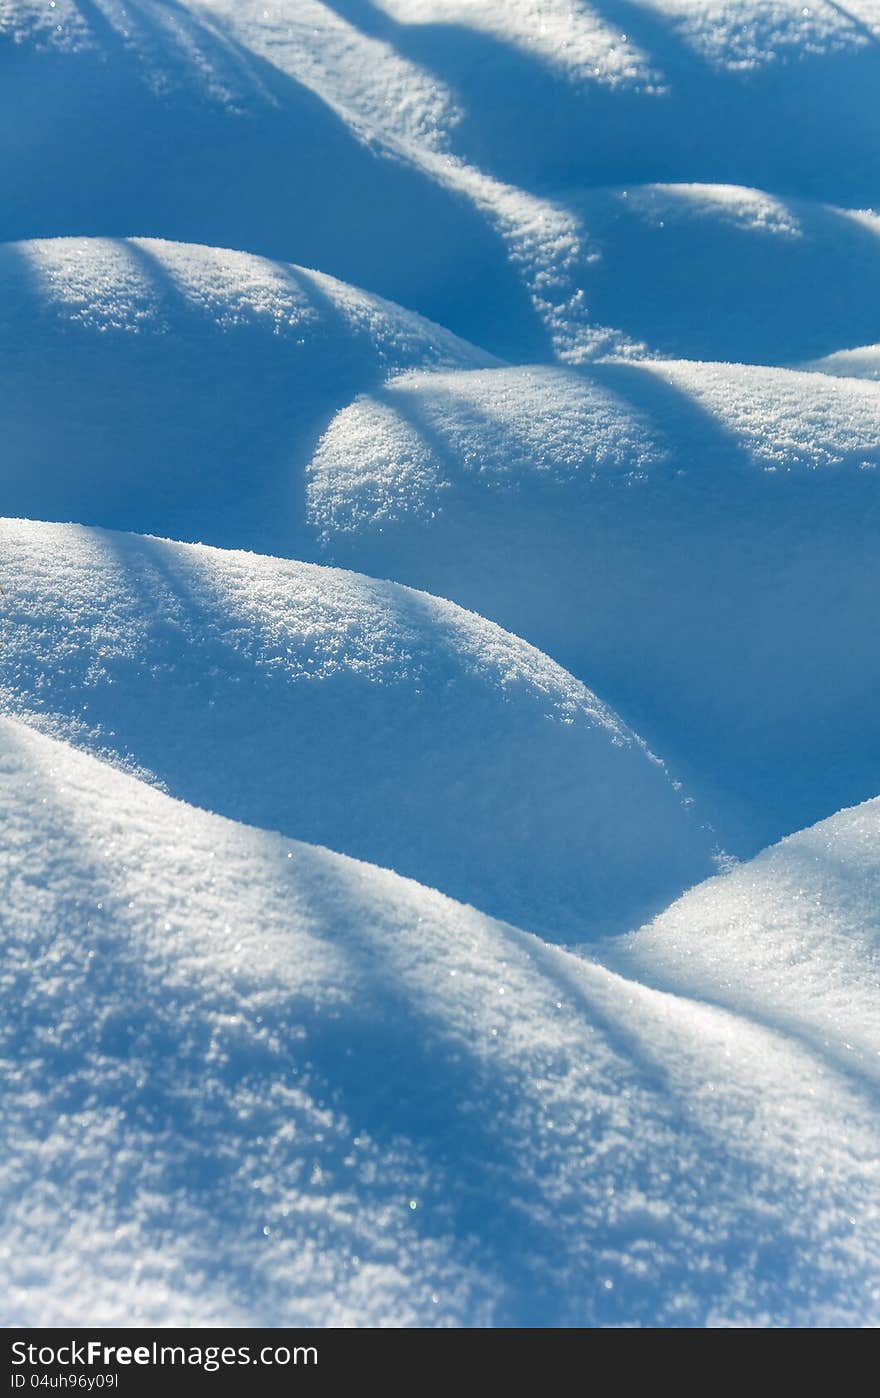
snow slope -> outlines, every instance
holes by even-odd
[[[868,698],[879,677],[874,627],[876,468],[880,455],[880,399],[876,387],[817,374],[683,361],[508,367],[418,316],[313,272],[234,252],[139,239],[53,239],[0,249],[0,407],[8,448],[3,470],[5,508],[23,516],[77,521],[339,563],[451,597],[525,636],[602,692],[688,780],[729,846],[743,853],[880,788],[876,710]],[[745,237],[800,238],[763,202],[692,190],[675,196],[691,220],[726,219]],[[684,324],[696,303],[671,289],[653,313],[672,333],[676,300]],[[754,263],[769,285],[777,265],[764,252]],[[706,324],[733,325],[709,298]],[[843,704],[851,738],[843,745],[837,718]],[[760,295],[742,300],[748,325],[754,303],[774,305]],[[649,303],[626,274],[632,305]],[[843,316],[855,300],[832,287]],[[817,321],[830,331],[834,322],[820,303]],[[789,337],[806,334],[784,318]],[[643,247],[633,265],[651,263]],[[791,716],[792,689],[803,695]]]
[[[457,96],[465,115],[450,137],[455,149],[499,176],[529,187],[562,180],[564,187],[669,180],[715,179],[844,201],[876,199],[878,146],[872,99],[877,84],[880,22],[874,0],[802,4],[800,0],[528,0],[508,0],[502,7],[475,0],[339,0],[336,7],[445,80]],[[207,0],[214,12],[232,9],[232,0]]]
[[[794,0],[739,0],[738,4],[605,0],[595,4],[376,3],[366,0],[196,0],[174,4],[143,0],[9,0],[0,19],[0,123],[10,133],[0,145],[0,176],[8,196],[0,220],[0,239],[58,234],[148,235],[233,247],[317,267],[423,312],[506,357],[547,359],[564,350],[582,357],[616,325],[590,305],[591,230],[578,203],[584,190],[647,184],[746,186],[783,201],[791,197],[858,208],[880,201],[880,151],[873,103],[880,75],[880,23],[871,0],[803,6]],[[806,296],[833,310],[835,298],[801,275],[827,263],[827,227],[842,235],[824,276],[847,289],[859,275],[870,277],[870,294],[849,312],[861,321],[876,304],[876,256],[820,208],[806,215],[811,234],[793,255],[783,316],[807,319]],[[695,282],[712,291],[718,240],[704,251],[696,244]],[[652,228],[651,262],[664,273],[666,234]],[[769,258],[785,270],[790,246],[784,236]],[[678,251],[673,278],[687,279],[687,251]],[[638,227],[625,232],[625,244],[645,242]],[[747,285],[756,260],[744,245]],[[848,266],[844,247],[864,258]],[[721,344],[700,353],[723,358]],[[695,352],[672,342],[667,353]]]
[[[876,381],[880,379],[880,344],[871,344],[849,349],[838,350],[829,355],[814,361],[806,363],[799,367],[834,376],[860,378]]]
[[[690,782],[728,845],[743,853],[880,788],[875,707],[868,698],[879,677],[874,633],[876,465],[880,457],[880,401],[876,387],[817,375],[683,361],[510,368],[418,316],[313,272],[234,252],[139,239],[53,239],[0,249],[0,407],[8,448],[2,476],[7,511],[337,562],[448,596],[524,635],[604,694]],[[767,207],[712,191],[707,214],[694,192],[677,196],[691,219],[727,218],[750,237],[785,239]],[[768,282],[776,265],[765,253],[754,263]],[[843,703],[851,736],[843,748],[837,716]],[[673,284],[658,321],[672,328]],[[709,301],[708,324],[731,325]],[[699,296],[678,297],[685,320]],[[812,761],[798,756],[818,738]],[[792,718],[792,688],[803,696]],[[837,295],[844,315],[854,298]]]
[[[654,984],[750,1015],[751,1019],[778,1027],[812,1045],[843,1070],[869,1083],[880,1078],[880,1017],[877,1010],[880,991],[880,798],[837,814],[763,852],[759,857],[693,889],[647,927],[612,944],[611,963]]]
[[[517,912],[533,927],[559,939],[630,928],[710,870],[711,836],[694,819],[662,766],[591,692],[543,655],[496,626],[437,599],[350,573],[258,556],[70,527],[7,522],[2,525],[7,629],[1,690],[5,709],[156,778],[172,793],[204,807],[387,865],[508,918]]]
[[[503,234],[467,193],[443,175],[440,129],[454,119],[455,100],[431,74],[368,38],[319,0],[299,0],[294,11],[286,3],[265,21],[268,6],[236,5],[224,13],[194,4],[107,0],[58,0],[50,15],[40,0],[12,0],[0,21],[0,123],[11,135],[0,145],[0,175],[8,195],[0,220],[0,238],[8,240],[58,234],[145,235],[231,247],[313,266],[420,310],[467,334],[467,327],[486,326],[486,339],[513,343],[529,332],[536,348],[545,338],[527,290],[509,263]],[[441,168],[426,168],[418,153],[423,149]]]
[[[328,559],[446,595],[512,628],[590,681],[671,762],[710,808],[727,846],[744,853],[880,789],[880,716],[873,697],[880,687],[880,648],[875,620],[880,571],[876,543],[880,449],[880,390],[872,383],[769,368],[682,362],[600,363],[579,370],[544,367],[407,375],[341,410],[322,439],[309,469],[308,506]]]
[[[384,871],[197,811],[11,720],[0,720],[3,1017],[1,1058],[8,1148],[0,1179],[8,1216],[0,1313],[5,1324],[349,1324],[855,1324],[876,1322],[878,1126],[862,1093],[813,1049],[723,1011],[641,987]]]
[[[0,1166],[0,1323],[869,1326],[880,1321],[877,945],[880,762],[877,532],[880,453],[880,4],[871,0],[94,0],[0,0],[0,974],[5,1008],[0,1062],[9,1149]]]
[[[310,548],[302,523],[302,471],[319,434],[335,411],[394,372],[417,367],[472,368],[493,363],[490,357],[409,312],[315,272],[236,252],[144,239],[44,239],[0,248],[0,413],[6,446],[3,476],[5,512],[145,531],[221,544],[301,554]]]
[[[556,317],[557,335],[569,337],[565,357],[577,363],[594,357],[595,324],[614,329],[611,347],[661,356],[785,365],[799,358],[818,357],[843,345],[880,339],[880,216],[730,184],[649,183],[566,194],[566,203],[582,230],[577,276],[590,323],[584,330],[575,315]]]

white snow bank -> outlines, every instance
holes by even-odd
[[[41,239],[0,248],[0,416],[5,444],[3,499],[6,513],[103,525],[267,550],[302,553],[302,469],[321,430],[335,410],[391,373],[414,367],[477,367],[491,358],[417,315],[316,272],[233,251],[142,239]]]
[[[481,0],[377,0],[376,8],[401,25],[422,26],[457,26],[461,43],[467,43],[469,30],[474,35],[492,36],[501,45],[506,44],[533,60],[543,61],[572,80],[600,81],[612,85],[644,81],[651,75],[644,55],[595,7],[583,4],[572,5],[568,0],[510,0],[502,7],[489,6]]]
[[[199,812],[9,720],[0,720],[0,927],[4,1017],[0,1031],[6,1146],[0,1189],[10,1217],[4,1240],[0,1315],[6,1325],[822,1324],[876,1324],[878,1136],[869,1101],[814,1051],[728,1013],[643,988],[383,871]]]
[[[848,1073],[877,1081],[880,1071],[880,798],[838,814],[785,840],[749,862],[692,890],[652,923],[631,936],[617,940],[610,953],[614,965],[669,989],[728,1007],[803,1039]]]
[[[568,340],[565,356],[574,362],[595,357],[591,326],[607,326],[654,355],[777,365],[814,357],[880,337],[880,217],[731,184],[652,184],[566,193],[565,203],[582,230],[577,270],[583,301],[575,317],[557,316],[557,337]]]
[[[849,377],[880,381],[880,343],[837,351],[825,357],[799,365],[801,369],[820,372],[837,377]]]
[[[648,0],[628,4],[617,0],[508,0],[503,6],[473,0],[336,0],[332,5],[300,0],[293,21],[287,0],[201,0],[185,8],[192,15],[211,20],[246,49],[304,83],[356,126],[397,142],[416,159],[445,144],[456,156],[532,192],[559,177],[595,185],[614,179],[720,179],[832,196],[876,189],[877,130],[871,118],[872,87],[877,81],[879,25],[871,1],[805,6],[795,0]],[[392,112],[383,110],[383,83],[392,95]]]
[[[488,33],[552,61],[556,67],[589,77],[617,77],[616,69],[636,70],[633,47],[641,13],[665,16],[686,42],[720,67],[748,67],[755,63],[774,63],[790,49],[800,52],[824,52],[865,42],[856,27],[860,0],[846,12],[842,6],[821,4],[811,9],[796,0],[647,0],[630,6],[631,34],[623,33],[609,21],[616,12],[625,13],[626,6],[591,4],[584,0],[511,0],[501,9],[489,7],[484,0],[374,0],[376,7],[407,24],[455,23]],[[591,67],[603,59],[612,72],[594,74]],[[871,5],[862,0],[861,11],[870,13]]]
[[[710,801],[728,841],[751,854],[768,842],[878,790],[880,651],[875,616],[880,573],[875,526],[880,458],[880,391],[875,384],[776,369],[686,362],[616,363],[576,371],[538,367],[402,377],[340,411],[319,445],[309,471],[309,510],[330,560],[446,595],[516,631],[593,684]]]
[[[694,819],[660,763],[589,690],[540,652],[481,618],[425,594],[335,569],[74,527],[7,522],[2,525],[4,602],[8,621],[0,689],[5,707],[47,730],[152,774],[174,794],[206,808],[387,865],[499,915],[524,919],[536,930],[558,938],[629,929],[709,871],[710,836]]]
[[[863,208],[880,202],[875,96],[880,79],[877,19],[834,5],[801,6],[792,0],[697,3],[487,4],[482,0],[391,0],[382,6],[357,0],[186,0],[170,5],[62,0],[52,10],[34,0],[9,0],[0,19],[0,126],[16,133],[0,145],[0,239],[58,233],[147,234],[236,247],[317,267],[419,310],[510,359],[548,359],[559,353],[590,357],[599,343],[626,343],[617,320],[604,314],[619,289],[631,340],[655,329],[662,353],[775,360],[827,353],[863,337],[831,341],[832,330],[849,316],[854,333],[877,303],[876,259],[831,212],[809,212],[807,235],[794,250],[783,239],[735,237],[729,229],[666,219],[666,236],[581,198],[584,189],[693,184],[756,187],[771,199],[807,198]],[[784,350],[795,326],[811,328],[815,343]],[[678,294],[690,303],[694,322],[674,310]],[[670,327],[649,309],[674,306]],[[860,277],[867,285],[860,297],[848,297]],[[748,299],[754,316],[752,326],[739,307]],[[614,238],[600,238],[610,218]]]
[[[16,139],[0,143],[0,179],[7,194],[0,215],[0,239],[9,240],[52,234],[148,235],[237,248],[322,269],[454,325],[461,333],[479,324],[489,341],[542,343],[543,333],[519,274],[510,266],[504,237],[468,195],[425,163],[447,147],[440,131],[457,121],[457,104],[435,75],[363,34],[328,5],[306,0],[270,12],[265,4],[210,8],[187,2],[168,6],[133,0],[125,5],[63,0],[46,24],[45,6],[12,0],[0,18],[0,122]]]

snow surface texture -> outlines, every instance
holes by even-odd
[[[411,313],[317,273],[240,253],[142,239],[37,240],[0,248],[0,404],[7,442],[6,513],[66,519],[234,545],[302,553],[302,471],[317,437],[333,412],[395,371],[411,367],[475,368],[493,359]],[[66,425],[63,459],[56,450],[59,421]]]
[[[711,839],[692,816],[659,762],[583,685],[542,654],[483,619],[425,594],[334,569],[67,526],[2,523],[2,549],[15,566],[5,597],[8,624],[2,691],[6,706],[56,733],[150,773],[175,795],[238,819],[335,846],[447,890],[494,913],[521,919],[557,940],[629,928],[710,870]]]
[[[875,1325],[880,1321],[877,948],[880,758],[877,522],[880,456],[880,3],[858,0],[207,0],[8,0],[0,6],[0,613],[0,851],[5,1021],[0,1061],[12,1148],[1,1169],[0,1320],[12,1323]]]
[[[859,1323],[876,1315],[878,1132],[870,1098],[814,1049],[736,1015],[628,981],[393,874],[199,812],[7,719],[2,731],[4,1061],[8,1159],[2,1182],[19,1200],[5,1241],[3,1323],[88,1322],[291,1324]]]
[[[880,80],[880,25],[874,0],[804,6],[794,0],[701,1],[514,4],[296,0],[56,0],[8,0],[0,17],[0,101],[9,135],[0,146],[0,173],[6,193],[0,238],[15,239],[56,233],[139,234],[234,247],[316,267],[400,301],[497,352],[515,357],[587,356],[628,328],[602,319],[615,277],[603,278],[602,316],[589,303],[596,248],[577,190],[701,182],[762,190],[783,212],[749,235],[724,213],[712,235],[745,259],[746,280],[718,269],[717,248],[687,271],[688,214],[673,235],[676,280],[689,278],[737,314],[756,260],[781,266],[789,289],[784,318],[809,319],[808,298],[839,324],[833,281],[849,289],[867,275],[876,291],[875,239],[840,236],[833,213],[785,213],[789,198],[860,208],[875,199],[878,174],[875,96]],[[663,268],[666,229],[643,231],[638,217],[608,254],[640,278],[631,250],[653,240],[649,263]],[[830,229],[839,233],[828,285],[825,266]],[[750,306],[768,333],[774,320],[755,298]],[[791,249],[790,223],[806,226],[801,248]],[[856,321],[871,313],[860,296],[848,308]],[[784,273],[790,256],[810,287]],[[625,285],[620,291],[630,319],[635,309]],[[800,349],[801,358],[839,347]],[[759,293],[769,277],[758,268]]]
[[[781,842],[754,860],[689,892],[651,925],[615,943],[614,955],[632,971],[640,968],[648,978],[706,1001],[723,1004],[767,1023],[783,1024],[853,1074],[867,1080],[880,1078],[880,1016],[876,1013],[880,979],[880,798],[836,815]]]
[[[871,383],[751,366],[647,361],[602,363],[583,370],[542,367],[407,375],[343,408],[322,438],[309,469],[308,509],[331,560],[371,572],[379,571],[453,598],[525,635],[596,687],[686,779],[728,847],[743,855],[847,803],[874,795],[880,784],[880,634],[876,622],[880,561],[877,545],[880,391]]]

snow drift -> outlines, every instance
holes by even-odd
[[[540,365],[510,368],[418,316],[313,272],[238,253],[139,239],[55,239],[8,246],[0,254],[5,299],[0,317],[0,403],[8,444],[3,493],[8,511],[335,562],[452,597],[538,645],[603,694],[688,781],[729,846],[743,853],[880,788],[876,708],[868,698],[880,679],[872,616],[878,580],[873,524],[880,445],[880,389],[823,374],[680,361],[602,362],[572,370]],[[715,189],[709,206],[756,238],[783,237],[763,203],[726,202]],[[697,222],[707,214],[693,191],[678,199]]]
[[[874,618],[880,575],[876,545],[877,468],[880,464],[880,390],[872,383],[766,368],[681,362],[598,363],[579,370],[541,367],[405,376],[341,410],[322,439],[309,469],[308,506],[328,559],[446,595],[514,629],[591,682],[681,773],[710,808],[728,846],[746,853],[844,804],[874,795],[880,784],[880,733],[873,695],[880,685],[880,650]]]
[[[877,215],[733,185],[652,183],[566,193],[566,204],[581,228],[581,249],[576,274],[589,317],[557,315],[557,336],[568,341],[567,359],[591,359],[598,327],[609,328],[609,347],[630,353],[781,365],[880,337],[880,219]]]
[[[784,840],[755,859],[690,891],[650,925],[614,943],[612,959],[631,974],[707,1002],[724,1005],[812,1044],[842,1069],[869,1084],[880,1078],[880,1019],[876,1013],[880,987],[880,798],[837,814]]]
[[[629,928],[709,871],[710,836],[692,816],[660,763],[590,691],[542,654],[499,628],[439,599],[349,573],[251,555],[72,527],[5,522],[1,532],[8,565],[3,696],[5,707],[64,737],[125,762],[197,805],[387,865],[502,916],[517,913],[556,938]]]
[[[1,1166],[0,1320],[9,1325],[874,1325],[880,1312],[876,976],[880,773],[877,516],[880,431],[880,24],[875,0],[507,0],[8,0],[0,6],[0,515],[0,579],[0,1063],[8,1152]],[[721,868],[794,830],[801,832],[714,879]]]
[[[876,1277],[877,1128],[868,1102],[813,1049],[729,1013],[646,989],[383,871],[199,812],[13,722],[0,720],[3,1028],[1,1056],[8,1150],[0,1187],[8,1212],[1,1311],[4,1324],[214,1324],[785,1324],[870,1322]]]
[[[656,184],[729,185],[853,209],[877,202],[880,176],[875,100],[880,71],[877,16],[869,4],[802,6],[798,0],[742,0],[735,5],[682,2],[506,5],[493,14],[485,3],[336,0],[192,0],[174,5],[114,0],[13,0],[0,19],[0,124],[12,134],[0,144],[0,176],[7,194],[0,227],[3,240],[58,234],[147,235],[233,247],[316,267],[421,311],[508,358],[550,359],[567,347],[582,355],[606,323],[591,303],[591,229],[578,204],[584,191]],[[828,261],[817,248],[814,262],[784,244],[768,261],[782,269],[782,320],[809,321],[808,297],[835,314],[835,279],[843,293],[867,273],[871,287],[848,311],[858,320],[876,308],[876,253],[847,266],[843,249],[857,240],[843,238],[825,270],[829,291],[801,274]],[[701,253],[698,243],[694,283],[735,311],[738,275],[720,276],[715,244]],[[662,270],[648,291],[664,300],[666,232],[660,229],[648,261]],[[772,336],[775,321],[754,301],[760,324]],[[671,278],[688,292],[680,254]],[[824,228],[835,220],[820,209],[809,220]],[[624,257],[627,273],[639,281],[639,265]],[[746,251],[746,285],[757,267]],[[724,358],[719,344],[700,353]],[[694,353],[675,343],[667,353]]]
[[[418,316],[317,273],[237,252],[133,238],[39,240],[0,248],[0,414],[7,448],[3,472],[5,513],[152,532],[224,545],[300,554],[310,549],[302,520],[303,469],[317,438],[335,411],[394,372],[417,367],[477,367],[493,360]]]

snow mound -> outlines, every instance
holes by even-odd
[[[668,989],[728,1007],[802,1039],[836,1062],[840,1069],[869,1081],[880,1081],[880,1021],[876,1010],[880,996],[880,798],[837,814],[786,839],[749,862],[690,891],[650,925],[614,944],[612,963]]]
[[[0,1324],[853,1326],[880,1324],[878,939],[880,895],[880,559],[876,537],[880,448],[880,8],[871,0],[0,0],[0,409],[3,503],[0,524],[0,1073],[6,1151],[0,1165]]]
[[[710,836],[696,822],[660,763],[589,690],[541,653],[496,626],[437,598],[335,569],[76,527],[7,522],[2,525],[7,624],[1,694],[8,711],[145,773],[194,804],[387,865],[501,916],[516,914],[553,938],[629,929],[709,871]]]
[[[623,271],[640,285],[639,250],[660,275],[648,284],[648,302],[673,303],[674,326],[658,345],[667,353],[727,357],[724,341],[760,345],[741,308],[745,286],[771,358],[796,327],[863,323],[876,302],[876,262],[831,212],[809,214],[810,234],[796,246],[779,237],[766,262],[781,274],[778,284],[760,266],[772,240],[768,232],[733,248],[730,271],[716,263],[727,235],[700,222],[683,237],[615,223],[617,245],[603,247],[609,278],[594,278],[594,232],[581,201],[584,190],[701,183],[767,190],[767,200],[801,198],[864,208],[880,201],[880,148],[874,110],[880,65],[876,12],[864,4],[803,6],[793,0],[743,0],[739,3],[531,3],[490,7],[481,0],[389,0],[384,5],[349,0],[199,0],[177,3],[9,0],[0,19],[0,125],[16,134],[0,145],[0,178],[7,196],[0,218],[0,239],[59,233],[147,234],[235,247],[315,266],[421,311],[508,358],[592,357],[596,343],[626,340],[603,313]],[[699,351],[673,301],[680,288],[705,335]],[[622,304],[634,321],[661,330],[661,321],[623,291]],[[789,360],[859,342],[854,337],[795,350]],[[759,296],[769,288],[781,319],[765,312]],[[731,313],[729,331],[710,314],[717,304]],[[867,277],[869,295],[848,296]]]
[[[0,248],[0,414],[7,448],[3,495],[7,513],[123,528],[232,545],[299,553],[302,540],[302,469],[324,424],[354,395],[381,383],[386,374],[414,367],[474,367],[492,362],[489,357],[415,314],[315,272],[238,252],[137,238],[39,240]]]
[[[0,124],[17,134],[0,145],[0,178],[7,193],[0,216],[0,238],[7,241],[56,234],[152,235],[192,243],[218,244],[320,268],[463,329],[485,326],[487,340],[542,342],[542,331],[521,278],[509,262],[503,234],[460,183],[444,174],[442,130],[457,122],[455,99],[434,75],[364,34],[329,6],[312,0],[270,8],[237,0],[235,5],[157,4],[136,0],[123,6],[59,0],[50,16],[42,3],[14,0],[0,17]]]
[[[557,336],[567,343],[566,358],[576,361],[593,357],[594,326],[608,326],[633,344],[655,355],[782,365],[880,337],[880,216],[731,185],[654,183],[566,194],[566,204],[582,229],[578,270],[584,306],[576,306],[577,317],[557,315]]]
[[[835,352],[823,358],[802,364],[799,368],[820,372],[837,377],[849,377],[880,381],[880,342]]]
[[[647,1324],[876,1324],[878,1135],[868,1102],[810,1048],[730,1014],[641,987],[384,871],[197,811],[7,719],[0,721],[3,1023],[0,1035],[7,1146],[0,1193],[10,1206],[0,1315],[6,1325],[221,1324],[254,1325]]]
[[[455,93],[463,115],[448,137],[456,152],[505,179],[532,189],[557,181],[594,185],[623,181],[715,179],[869,203],[877,189],[877,130],[872,118],[872,91],[877,89],[879,23],[871,0],[844,5],[802,5],[799,0],[656,0],[570,4],[565,0],[513,0],[501,7],[480,0],[380,0],[369,7],[346,0],[343,11],[399,53],[433,71]]]
[[[872,796],[880,786],[878,711],[872,697],[880,685],[880,651],[874,619],[880,575],[874,524],[880,451],[880,392],[874,384],[778,369],[685,362],[608,363],[578,370],[542,367],[404,376],[341,410],[322,439],[308,471],[309,512],[330,560],[445,595],[523,635],[596,687],[705,798],[731,847],[747,853],[842,806]]]

